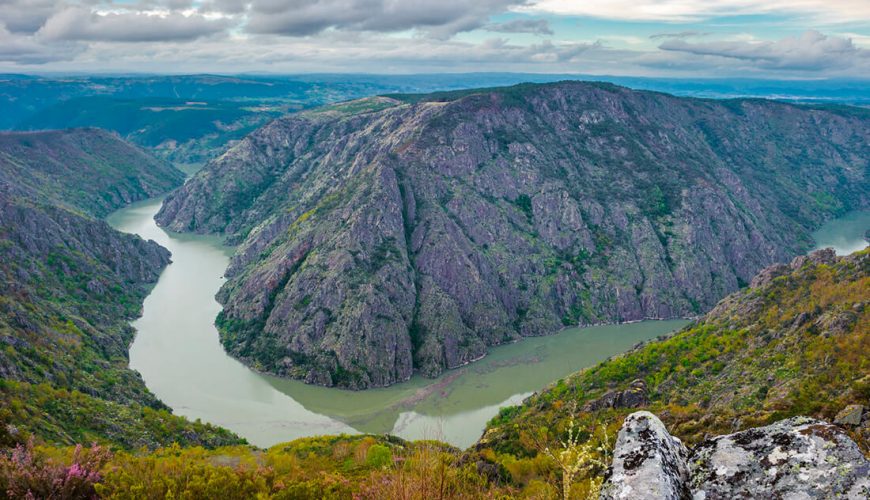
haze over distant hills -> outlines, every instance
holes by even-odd
[[[693,80],[599,76],[567,74],[497,73],[468,73],[464,74],[420,74],[398,75],[355,74],[266,75],[71,75],[67,76],[0,74],[0,129],[35,130],[90,126],[110,130],[166,159],[182,164],[199,164],[220,154],[226,147],[271,120],[288,113],[329,103],[386,93],[417,93],[510,85],[523,82],[549,82],[578,79],[610,82],[633,88],[668,92],[676,95],[714,98],[761,97],[800,102],[870,104],[870,83],[858,80],[802,80],[784,81],[741,79],[707,79]]]

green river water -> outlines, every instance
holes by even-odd
[[[153,219],[162,201],[150,200],[119,210],[107,219],[114,228],[154,240],[172,252],[172,260],[145,301],[143,316],[132,323],[138,332],[130,350],[130,367],[140,372],[148,387],[177,414],[223,426],[246,438],[250,443],[265,447],[304,436],[353,432],[390,433],[410,439],[436,438],[464,448],[478,439],[486,423],[503,406],[517,404],[531,393],[568,374],[631,348],[634,344],[672,331],[686,325],[687,321],[647,321],[630,324],[568,329],[551,336],[527,339],[518,343],[492,348],[486,358],[433,379],[418,377],[392,387],[358,392],[309,385],[256,373],[225,353],[213,323],[221,307],[213,298],[224,280],[222,276],[232,252],[215,237],[169,233],[158,227]],[[817,235],[817,242],[836,246],[839,252],[861,248],[863,232],[870,227],[870,212],[853,213],[822,228]]]

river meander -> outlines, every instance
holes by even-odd
[[[213,298],[220,287],[232,251],[216,237],[169,233],[158,227],[153,219],[162,201],[154,199],[122,209],[107,219],[114,228],[154,240],[171,251],[173,259],[144,303],[143,316],[133,323],[138,333],[130,349],[130,366],[141,374],[150,390],[180,415],[223,426],[246,438],[251,443],[263,447],[305,436],[346,432],[391,433],[410,439],[436,438],[463,448],[471,445],[480,435],[487,421],[503,406],[516,404],[533,392],[570,373],[624,351],[639,343],[682,327],[687,321],[647,321],[630,324],[568,329],[551,336],[527,339],[518,343],[492,348],[486,358],[433,379],[418,377],[392,387],[358,392],[313,386],[256,373],[224,352],[213,322],[221,307]],[[862,247],[864,231],[870,228],[870,212],[855,212],[823,227],[815,236],[820,244],[833,244],[840,253]]]

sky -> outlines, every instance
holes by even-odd
[[[239,73],[310,73],[314,72],[395,73],[493,72],[572,73],[592,75],[801,79],[832,78],[870,78],[870,0],[0,0],[0,71],[30,73],[58,72]]]

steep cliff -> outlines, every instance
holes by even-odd
[[[230,279],[218,296],[225,308],[218,322],[227,351],[260,369],[320,384],[360,388],[382,386],[409,378],[415,369],[430,377],[483,356],[488,345],[551,333],[566,325],[686,316],[703,313],[771,262],[787,260],[808,247],[810,230],[839,211],[869,206],[870,119],[864,110],[845,108],[810,108],[758,100],[713,101],[681,98],[601,84],[567,82],[429,95],[378,97],[280,119],[248,136],[168,198],[157,220],[173,230],[222,233],[241,246],[228,271]]]
[[[109,134],[95,129],[41,133],[0,133],[0,404],[0,419],[13,424],[19,433],[30,432],[52,443],[106,441],[131,447],[152,446],[178,441],[193,444],[233,443],[234,439],[228,432],[174,417],[146,388],[138,374],[127,368],[127,350],[135,332],[127,322],[139,315],[144,297],[170,259],[169,252],[155,243],[120,233],[94,217],[180,184],[182,176],[176,169],[147,155]]]

